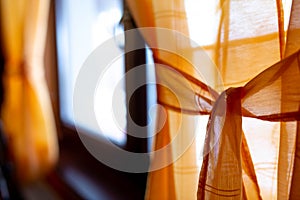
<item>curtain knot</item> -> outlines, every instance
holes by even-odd
[[[26,64],[25,60],[21,59],[23,60],[8,59],[8,60],[5,64],[5,69],[4,67],[5,74],[9,75],[7,76],[10,77],[25,77],[26,75]]]

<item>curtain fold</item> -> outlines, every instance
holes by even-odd
[[[8,137],[10,146],[14,159],[19,179],[23,182],[32,181],[44,174],[53,166],[57,159],[58,155],[58,146],[56,136],[56,132],[49,94],[44,75],[43,60],[48,20],[49,1],[45,0],[28,0],[24,1],[16,0],[3,0],[1,3],[1,20],[3,35],[3,42],[2,47],[4,52],[5,66],[4,79],[3,77],[5,96],[2,111],[2,117],[4,124],[5,131]]]
[[[210,117],[207,132],[204,150],[204,155],[202,167],[199,180],[198,191],[198,199],[213,199],[221,197],[233,197],[238,199],[242,199],[243,195],[242,169],[241,160],[241,151],[240,153],[242,139],[241,112],[241,92],[240,87],[236,89],[229,89],[222,93],[215,104],[214,108]],[[213,127],[219,126],[220,121],[223,121],[222,129],[216,131]]]
[[[242,88],[229,89],[220,96],[214,106],[207,131],[207,137],[206,146],[213,144],[212,147],[206,147],[209,152],[204,158],[199,181],[198,199],[218,199],[224,197],[230,197],[238,199],[261,199],[260,192],[254,172],[252,174],[254,187],[250,190],[243,191],[243,187],[248,180],[242,176],[241,159],[245,158],[245,155],[238,154],[243,151],[241,147],[242,137],[241,118],[243,114],[240,110],[245,109],[259,111],[261,106],[267,109],[268,116],[264,115],[259,116],[258,114],[251,116],[259,119],[273,121],[299,121],[300,114],[298,108],[300,101],[300,92],[298,89],[300,86],[300,65],[299,61],[300,50],[287,58],[269,68],[260,74]],[[289,80],[285,80],[286,84],[295,86],[288,90],[293,98],[286,98],[279,101],[270,97],[269,93],[273,93],[276,89],[280,92],[281,88],[277,89],[276,83],[282,79],[288,73],[294,72],[293,76],[289,76]],[[269,104],[277,107],[284,103],[288,105],[296,105],[290,110],[285,112],[277,111],[273,108],[269,106],[262,106],[262,104],[267,105]],[[220,123],[215,124],[215,118],[220,117],[225,117],[223,127],[216,131],[215,126],[219,126]],[[224,108],[225,104],[227,105],[226,113],[218,112]],[[244,163],[244,167],[251,167],[251,163]],[[260,94],[261,98],[254,98],[255,94]],[[211,139],[211,135],[218,136]],[[287,180],[284,185],[289,185]],[[296,173],[293,177],[297,177]],[[233,95],[236,93],[240,95]]]
[[[164,199],[176,199],[174,180],[173,173],[173,164],[170,164],[170,165],[154,173],[151,173],[148,178],[148,184],[149,186],[147,190],[146,199],[154,199],[158,198],[157,193],[159,191],[169,191],[166,193],[161,193],[159,194],[159,198]],[[166,122],[163,127],[161,131],[157,134],[155,142],[155,149],[159,149],[162,148],[170,143],[169,130],[169,124],[168,117],[169,119],[168,115],[166,118]],[[156,159],[152,162],[160,162],[165,159],[171,159],[172,157],[172,152],[168,151],[158,159]],[[160,116],[164,113],[159,113],[158,117],[159,116]],[[153,166],[156,163],[152,163]],[[162,184],[157,184],[157,183],[161,183]]]
[[[292,199],[298,199],[300,196],[299,189],[298,191],[297,186],[300,182],[298,173],[299,167],[299,128],[299,118],[297,122],[281,123],[281,138],[280,143],[282,144],[279,149],[282,156],[279,159],[278,163],[279,169],[284,168],[277,173],[281,179],[278,179],[281,188],[278,192],[282,197]],[[285,57],[287,57],[300,48],[300,23],[298,19],[300,12],[300,1],[293,1],[291,7],[291,12],[287,34],[285,54]],[[283,81],[282,88],[282,98],[285,99],[290,97],[288,93],[290,85]],[[286,110],[288,105],[284,105],[283,101],[282,112]],[[289,75],[287,73],[282,79],[285,80],[289,79]],[[288,184],[284,183],[288,182]]]
[[[205,134],[195,128],[199,120],[198,115],[210,114],[205,137],[202,166],[196,162],[198,159],[196,151],[200,143],[194,144],[177,160],[168,167],[155,171],[149,172],[149,178],[158,173],[164,174],[164,181],[149,181],[146,199],[163,199],[170,193],[175,193],[174,199],[286,199],[300,199],[297,187],[298,180],[299,126],[300,114],[299,109],[300,103],[299,24],[299,1],[292,1],[291,11],[287,1],[247,1],[229,0],[221,1],[167,0],[163,2],[155,0],[140,1],[126,0],[136,22],[139,27],[154,27],[159,29],[151,34],[141,31],[150,47],[154,45],[153,54],[156,65],[156,76],[159,82],[169,83],[170,89],[158,86],[158,103],[164,106],[169,117],[167,121],[169,130],[156,137],[156,142],[160,137],[171,138],[172,151],[175,152],[182,148],[180,144],[172,144],[174,135],[183,133],[188,138],[193,131],[197,130],[197,135]],[[159,28],[166,28],[180,33],[166,37]],[[212,62],[203,62],[203,51]],[[184,124],[178,133],[176,128],[179,125],[178,118]],[[153,154],[152,163],[160,161]],[[143,15],[142,9],[147,9],[147,15]],[[173,69],[176,73],[169,73],[167,69]],[[199,185],[193,182],[199,177]],[[150,190],[155,184],[156,190]],[[171,118],[174,112],[177,117]],[[182,37],[181,34],[189,38]]]

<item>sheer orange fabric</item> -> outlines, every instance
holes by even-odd
[[[167,38],[159,30],[154,34],[143,34],[149,46],[162,47],[153,49],[155,62],[166,65],[177,71],[192,87],[184,87],[183,79],[166,75],[157,67],[157,79],[162,79],[174,85],[175,92],[185,100],[179,105],[174,95],[162,87],[158,87],[158,102],[164,106],[168,115],[167,125],[169,129],[159,133],[156,138],[157,141],[170,141],[161,138],[173,138],[177,133],[178,120],[181,120],[184,134],[189,135],[199,121],[198,115],[210,113],[204,145],[203,158],[199,182],[195,182],[199,175],[196,150],[198,144],[193,143],[183,155],[171,165],[163,169],[150,172],[146,199],[166,199],[171,196],[175,199],[289,199],[298,199],[300,194],[296,188],[299,183],[299,134],[300,104],[300,71],[299,58],[300,22],[298,18],[300,10],[299,1],[292,1],[292,5],[287,1],[240,1],[236,0],[218,1],[170,0],[163,1],[153,0],[138,1],[126,0],[138,27],[149,27],[166,28],[177,31],[197,42],[196,46],[177,35]],[[197,61],[203,50],[213,62],[217,70],[212,69],[211,63]],[[167,45],[171,45],[172,53],[163,50]],[[173,151],[177,151],[182,146],[173,144]],[[205,76],[197,76],[197,66]],[[159,178],[153,179],[153,177],[164,177],[164,182]],[[154,153],[153,162],[157,162]]]
[[[56,137],[56,132],[52,110],[48,90],[44,76],[43,60],[48,17],[49,1],[45,0],[28,0],[24,1],[14,0],[1,0],[1,20],[3,35],[2,41],[5,63],[4,86],[5,94],[2,115],[5,131],[8,136],[9,142],[16,165],[18,177],[23,181],[31,181],[39,177],[50,169],[56,161],[58,156],[58,147]]]

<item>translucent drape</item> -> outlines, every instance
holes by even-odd
[[[4,103],[2,109],[2,117],[15,163],[18,176],[22,181],[29,181],[35,179],[49,170],[57,160],[58,152],[58,147],[56,137],[56,132],[52,110],[48,90],[44,76],[43,60],[48,18],[49,1],[45,0],[1,0],[1,18],[3,41],[2,47],[4,52],[5,66],[4,79]]]
[[[300,117],[300,89],[299,42],[300,38],[299,1],[275,1],[271,0],[263,1],[258,0],[250,1],[228,0],[223,1],[169,0],[164,1],[152,0],[138,1],[126,0],[138,27],[157,27],[178,31],[196,41],[198,45],[194,45],[177,36],[167,38],[159,30],[154,34],[143,33],[146,40],[150,46],[162,47],[153,50],[156,63],[164,64],[174,69],[187,80],[192,87],[181,87],[186,84],[180,78],[166,75],[157,67],[157,79],[163,79],[178,89],[178,95],[186,100],[179,105],[173,94],[163,87],[158,87],[158,102],[164,106],[168,115],[166,126],[156,137],[156,141],[170,142],[174,134],[179,134],[176,128],[180,119],[183,127],[180,131],[187,135],[196,130],[195,125],[200,122],[192,117],[210,113],[206,133],[200,177],[198,171],[196,147],[195,141],[182,156],[168,167],[149,173],[146,199],[199,199],[298,199],[300,194],[296,188],[299,183],[299,129],[297,124]],[[217,70],[212,70],[210,63],[198,61],[203,49],[213,62]],[[172,46],[173,54],[163,50],[167,45]],[[174,152],[180,149],[180,145],[171,144]],[[204,73],[204,78],[197,75],[195,68]],[[152,163],[159,162],[154,154]],[[161,148],[155,145],[154,151]],[[222,93],[218,96],[217,91]],[[194,181],[199,178],[199,182]]]

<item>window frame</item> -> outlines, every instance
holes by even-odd
[[[64,123],[60,116],[58,65],[56,40],[56,25],[57,27],[56,10],[57,2],[63,0],[51,0],[50,12],[48,24],[48,32],[45,56],[46,76],[50,91],[52,104],[53,105],[58,134],[60,151],[59,161],[56,167],[45,179],[57,193],[63,198],[82,199],[86,198],[86,193],[94,194],[95,196],[99,195],[99,191],[104,190],[108,198],[118,198],[112,193],[119,193],[123,199],[144,199],[147,177],[147,173],[131,173],[121,172],[111,168],[101,163],[90,154],[84,146],[76,132],[76,128],[72,125]],[[143,139],[127,136],[125,149],[130,151],[139,152],[143,152],[147,151],[147,139]],[[126,69],[131,70],[132,66],[136,66],[145,62],[145,51],[141,50],[125,56],[126,64]],[[136,119],[142,119],[138,122],[143,124],[147,121],[146,104],[146,99],[140,101],[141,95],[137,95],[134,97],[136,102],[140,102],[132,110],[136,115]],[[124,0],[124,12],[128,13],[127,20],[124,25],[126,29],[136,28]],[[88,182],[89,188],[84,192],[79,188],[83,185],[79,183],[82,177]],[[142,97],[147,93],[146,86],[142,91]],[[68,175],[71,169],[73,178]],[[119,188],[124,188],[124,184],[127,185],[124,190]],[[142,113],[140,107],[144,107]],[[144,42],[143,39],[137,42]],[[118,191],[113,191],[118,188]]]

